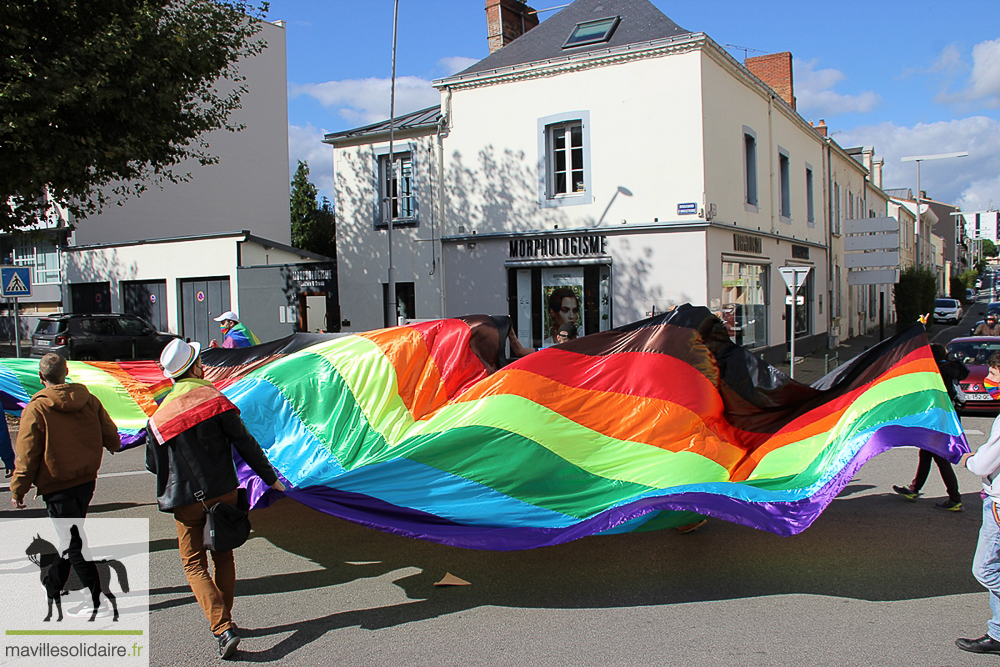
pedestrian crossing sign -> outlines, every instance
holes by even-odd
[[[30,267],[5,266],[0,268],[0,296],[7,298],[30,297],[32,293],[31,286],[31,274]]]

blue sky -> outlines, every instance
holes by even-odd
[[[786,51],[793,53],[794,86],[800,115],[814,123],[824,118],[834,139],[843,147],[870,145],[885,161],[883,187],[916,187],[916,166],[899,160],[903,156],[968,151],[970,157],[923,162],[920,185],[934,199],[960,205],[965,211],[1000,207],[1000,7],[995,0],[908,1],[834,0],[823,3],[775,0],[652,0],[653,4],[684,29],[705,33],[720,45],[745,47],[749,56]],[[332,199],[332,149],[321,142],[323,134],[388,119],[393,0],[271,0],[268,20],[286,20],[289,97],[289,146],[292,171],[298,159],[309,161],[312,180]],[[429,82],[457,71],[488,55],[484,0],[400,0],[396,60],[396,109],[398,114],[437,104],[440,98]],[[528,4],[539,10],[566,4],[570,0],[544,0]],[[746,53],[737,47],[728,49],[740,62]],[[543,20],[556,12],[541,12]]]

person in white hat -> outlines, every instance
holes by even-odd
[[[157,500],[160,511],[173,513],[177,528],[179,552],[187,580],[219,643],[219,657],[228,658],[235,652],[240,641],[232,617],[236,578],[233,552],[212,552],[214,577],[210,575],[203,532],[206,521],[205,508],[220,502],[237,505],[239,483],[232,454],[232,446],[262,480],[276,490],[285,490],[258,443],[247,430],[235,405],[204,377],[199,344],[174,339],[164,349],[159,360],[164,376],[174,380],[174,386],[149,420],[146,453],[146,468],[157,476]],[[203,494],[203,503],[194,496],[199,489]]]
[[[244,325],[240,323],[238,315],[234,311],[229,310],[216,317],[215,321],[220,322],[220,327],[224,335],[224,341],[222,347],[227,348],[232,348],[249,347],[260,343],[259,339]]]

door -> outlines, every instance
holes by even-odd
[[[168,331],[169,327],[166,300],[166,280],[157,281],[124,281],[120,283],[122,303],[122,313],[137,316],[148,322],[156,331]]]
[[[197,341],[207,347],[214,339],[221,345],[223,338],[219,325],[214,318],[231,309],[229,278],[205,278],[181,280],[181,295],[182,337],[190,341]]]
[[[70,285],[70,296],[72,312],[82,314],[111,314],[110,282],[94,282],[92,283],[75,283]]]

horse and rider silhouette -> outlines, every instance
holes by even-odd
[[[93,608],[89,621],[95,621],[100,603],[100,593],[104,593],[113,608],[113,622],[120,620],[116,599],[110,590],[111,570],[115,570],[122,593],[129,593],[127,572],[123,564],[115,559],[88,561],[82,555],[83,538],[78,527],[75,523],[70,528],[69,546],[61,555],[55,546],[37,534],[25,552],[29,560],[40,569],[41,582],[46,591],[48,612],[43,621],[51,621],[54,603],[58,613],[57,623],[63,620],[61,597],[72,590],[90,589]],[[77,577],[69,577],[71,565]]]

